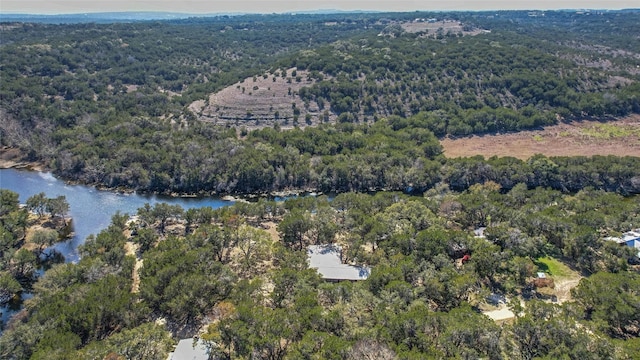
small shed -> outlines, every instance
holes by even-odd
[[[347,280],[351,281],[366,280],[369,276],[371,272],[371,268],[364,266],[355,266],[342,263],[342,250],[339,245],[329,244],[323,245],[312,245],[307,248],[309,268],[316,268],[323,279],[330,281],[340,281]]]

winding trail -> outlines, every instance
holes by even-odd
[[[571,293],[571,289],[575,288],[579,283],[582,278],[581,276],[577,278],[560,279],[555,282],[555,291],[557,299],[557,303],[561,304],[568,301],[572,300]]]

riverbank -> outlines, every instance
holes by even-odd
[[[19,149],[7,147],[2,147],[0,150],[0,169],[20,169],[36,171],[45,172],[49,169],[42,163],[38,162],[34,162],[24,161],[25,156]]]
[[[187,199],[191,198],[195,199],[213,197],[230,202],[251,202],[263,198],[273,199],[295,197],[309,195],[314,196],[323,194],[310,189],[296,189],[276,191],[265,193],[241,194],[232,194],[218,193],[214,191],[201,191],[197,193],[183,193],[167,191],[165,192],[150,192],[122,187],[111,187],[98,183],[85,183],[78,181],[73,181],[55,176],[55,178],[60,180],[69,185],[78,185],[82,186],[93,187],[97,190],[129,195],[135,194],[145,196],[164,196],[177,199]],[[4,147],[0,149],[0,169],[12,169],[45,173],[50,172],[50,170],[44,163],[21,161],[24,157],[18,149]]]

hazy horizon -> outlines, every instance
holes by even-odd
[[[594,0],[579,1],[571,0],[546,0],[519,2],[499,0],[491,1],[452,0],[448,1],[398,1],[392,2],[375,0],[367,1],[357,0],[345,1],[327,0],[320,3],[315,1],[251,0],[217,1],[188,0],[179,2],[165,0],[147,1],[124,0],[104,1],[68,0],[49,1],[37,0],[3,0],[0,4],[0,13],[47,15],[110,12],[173,12],[190,14],[225,13],[274,13],[323,10],[353,11],[357,10],[368,11],[448,11],[455,10],[459,11],[502,10],[546,10],[569,9],[618,9],[638,7],[629,1],[614,0],[610,1]]]

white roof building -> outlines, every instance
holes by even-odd
[[[194,343],[194,338],[189,338],[180,340],[174,352],[169,354],[168,360],[207,360],[209,359],[207,347],[201,339],[199,339]]]
[[[326,280],[334,281],[347,280],[355,281],[358,280],[366,280],[369,276],[371,272],[371,268],[364,266],[354,266],[342,263],[341,258],[342,248],[338,245],[312,245],[307,248],[309,267],[317,269],[318,273]]]

